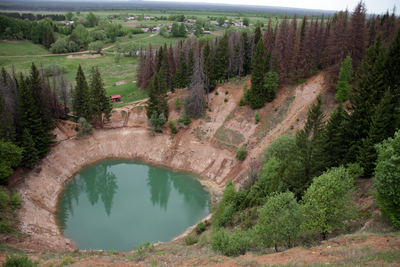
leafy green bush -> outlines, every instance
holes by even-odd
[[[221,226],[221,227],[230,225],[233,221],[234,217],[236,211],[235,206],[233,203],[229,203],[224,209],[218,221],[219,222],[219,226]]]
[[[198,242],[198,239],[196,237],[192,235],[187,235],[189,236],[186,236],[184,240],[186,245],[192,245]]]
[[[177,97],[177,99],[175,101],[175,108],[179,110],[180,108],[181,110],[181,102],[179,97]]]
[[[158,132],[162,133],[163,132],[162,127],[165,123],[166,122],[166,118],[164,114],[164,113],[157,115],[157,113],[154,109],[151,117],[150,118],[149,123],[153,132]]]
[[[10,200],[9,196],[4,192],[4,188],[2,187],[0,187],[0,206],[4,206],[3,205],[8,203]]]
[[[237,152],[236,157],[238,160],[242,161],[246,158],[247,154],[247,147],[243,145],[244,146],[240,146],[242,147],[238,148]]]
[[[219,95],[218,91],[215,91],[215,95]]]
[[[255,115],[255,123],[258,124],[260,120],[259,114],[256,110]]]
[[[116,250],[109,250],[109,253],[116,255],[118,255],[118,251]]]
[[[228,99],[226,98],[224,98],[224,102],[228,102]]]
[[[21,204],[21,199],[22,199],[20,195],[15,191],[12,191],[12,197],[11,195],[10,205],[14,208],[20,208]]]
[[[226,254],[229,255],[236,256],[240,255],[244,255],[250,247],[251,237],[250,238],[251,235],[246,231],[242,231],[238,228],[236,227],[234,233],[230,236],[228,250],[227,248]]]
[[[8,222],[6,221],[2,221],[0,224],[0,233],[7,233],[11,232],[11,228]]]
[[[227,89],[225,92],[226,95],[230,93],[229,92]]]
[[[198,246],[201,247],[205,246],[208,242],[208,240],[207,233],[203,233],[200,237],[199,241],[198,242]]]
[[[195,231],[198,235],[202,233],[206,230],[206,226],[205,222],[200,222],[196,225],[195,230]]]
[[[44,66],[44,72],[48,74],[50,77],[54,75],[57,76],[60,74],[65,74],[69,72],[69,69],[65,66],[57,64],[49,64]]]
[[[138,257],[142,256],[146,254],[146,252],[152,252],[154,249],[154,244],[148,241],[142,243],[137,246],[133,246],[133,249],[136,250],[137,250],[136,256]]]
[[[59,266],[67,266],[73,264],[73,260],[71,256],[68,255],[66,256],[61,260],[59,264],[61,265]]]
[[[185,125],[189,125],[191,123],[191,119],[189,118],[179,118],[178,120],[179,122],[184,124]]]
[[[28,255],[10,255],[6,254],[6,260],[2,265],[2,267],[30,267],[39,266],[39,261],[33,261],[26,256]]]
[[[243,106],[246,105],[246,102],[243,97],[242,97],[239,102],[239,106]]]
[[[78,139],[85,135],[92,134],[93,132],[92,126],[91,124],[87,122],[85,118],[81,117],[82,118],[79,118],[78,122],[80,125],[80,130],[77,134],[76,138]]]
[[[212,249],[224,253],[228,250],[229,242],[229,238],[230,238],[229,234],[225,229],[221,228],[214,234],[211,244]]]
[[[374,183],[377,193],[376,198],[378,205],[381,210],[383,215],[389,219],[394,226],[400,228],[400,166],[399,162],[400,154],[400,131],[396,131],[394,138],[389,138],[382,143],[375,146],[378,152],[378,157],[376,166]]]
[[[171,129],[171,133],[175,134],[179,131],[178,130],[175,125],[173,121],[171,119],[169,122],[169,126]]]

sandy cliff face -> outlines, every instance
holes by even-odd
[[[247,80],[237,83],[221,85],[216,89],[220,95],[210,94],[210,110],[204,118],[193,121],[189,127],[181,127],[176,135],[170,133],[169,127],[164,126],[164,134],[151,135],[147,125],[147,119],[144,109],[132,109],[128,107],[114,110],[111,120],[103,129],[98,129],[91,135],[78,140],[74,139],[73,125],[59,124],[55,131],[58,143],[36,168],[24,176],[17,188],[22,197],[22,208],[19,213],[21,231],[31,234],[31,241],[49,248],[64,249],[73,249],[72,241],[64,238],[57,226],[54,215],[58,196],[66,181],[83,166],[105,158],[134,158],[139,157],[147,161],[197,173],[207,178],[207,186],[214,189],[216,194],[220,192],[227,180],[231,177],[237,183],[244,177],[250,158],[257,158],[269,143],[285,132],[292,134],[288,129],[294,124],[296,128],[302,127],[301,122],[296,123],[296,118],[304,118],[309,107],[315,100],[318,94],[323,91],[323,72],[307,83],[284,91],[278,95],[276,101],[267,104],[265,108],[259,111],[262,119],[259,125],[254,123],[254,111],[247,107],[238,107],[238,103],[243,94],[243,86]],[[250,154],[244,162],[237,161],[235,149],[246,143]],[[170,100],[170,120],[176,121],[180,115],[180,111],[173,108],[174,96]],[[277,111],[280,115],[279,120],[270,114]]]

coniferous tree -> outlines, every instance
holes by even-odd
[[[176,88],[183,88],[187,86],[187,82],[186,84],[187,78],[187,67],[186,62],[184,58],[184,54],[185,53],[181,52],[180,59],[180,64],[177,70],[176,71],[174,79],[174,83],[173,87]]]
[[[185,110],[187,115],[194,117],[198,117],[204,113],[206,105],[206,97],[204,88],[205,86],[204,80],[205,76],[204,73],[204,63],[203,56],[200,52],[196,57],[196,61],[194,65],[194,72],[192,76],[191,84],[188,88],[189,92],[188,96],[185,101]]]
[[[261,31],[261,30],[260,26],[257,26],[254,32],[254,44],[257,45],[262,36]]]
[[[0,139],[2,139],[6,142],[14,142],[15,140],[15,129],[13,123],[13,121],[9,113],[6,108],[6,104],[3,97],[1,91],[0,93]]]
[[[339,78],[338,82],[336,86],[337,92],[335,96],[335,97],[338,102],[342,102],[346,100],[351,89],[351,85],[350,83],[353,79],[352,60],[349,54],[344,60],[340,69]]]
[[[195,66],[194,57],[194,52],[193,48],[190,48],[188,58],[187,74],[186,81],[186,85],[189,86],[191,82],[193,75]]]
[[[112,105],[110,101],[106,96],[106,93],[99,69],[93,67],[92,69],[90,87],[90,95],[92,103],[92,113],[95,120],[100,120],[101,129],[103,127],[103,113],[108,122],[110,116],[111,118]]]
[[[244,55],[243,72],[243,76],[247,75],[251,73],[251,67],[250,52],[250,48],[248,40],[248,35],[246,31],[243,31],[242,34],[242,40],[241,38],[243,45]]]
[[[313,106],[309,109],[306,123],[304,129],[296,131],[295,141],[296,145],[291,153],[291,162],[287,169],[284,180],[288,187],[296,196],[299,199],[310,185],[313,178],[319,176],[326,169],[326,157],[324,157],[325,144],[324,131],[324,116],[322,106],[322,97],[318,96],[317,101],[317,105],[313,104]]]
[[[260,39],[257,45],[256,50],[252,64],[251,83],[251,87],[249,93],[248,98],[250,105],[253,109],[257,109],[262,108],[266,100],[266,94],[264,86],[264,52],[263,41]]]
[[[349,25],[348,34],[349,35],[348,40],[350,56],[351,56],[354,70],[357,71],[359,66],[360,66],[361,62],[365,56],[366,48],[367,35],[366,26],[366,10],[365,3],[361,0],[357,4],[353,12],[352,13]]]
[[[203,59],[204,65],[204,88],[207,94],[215,88],[216,82],[214,74],[214,67],[212,55],[211,50],[210,41],[207,39],[205,44],[203,48],[203,53],[204,61]]]
[[[21,139],[21,148],[23,148],[23,152],[22,154],[23,158],[22,161],[25,166],[28,167],[36,165],[39,161],[39,159],[38,150],[35,148],[34,141],[27,128],[25,128]]]
[[[75,107],[75,112],[77,117],[80,118],[82,117],[89,121],[93,118],[92,114],[92,104],[91,97],[89,93],[89,87],[85,77],[84,73],[80,64],[79,65],[76,77],[76,83],[74,95],[75,95],[74,101]]]
[[[223,37],[221,39],[218,46],[216,56],[216,64],[215,69],[216,79],[222,81],[226,79],[227,75],[226,71],[228,66],[228,56],[229,50],[228,35],[225,33]]]
[[[325,140],[326,144],[325,151],[326,157],[327,167],[336,167],[344,164],[343,158],[348,148],[345,141],[346,139],[345,131],[348,124],[349,115],[343,107],[342,103],[340,103],[332,113],[327,123],[325,131]]]

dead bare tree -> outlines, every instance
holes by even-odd
[[[193,117],[197,117],[203,114],[205,110],[206,106],[206,94],[204,89],[205,85],[204,80],[204,61],[203,57],[202,53],[196,53],[195,58],[194,71],[191,82],[190,86],[188,88],[188,92],[189,90],[188,96],[185,101],[185,108],[186,114]]]

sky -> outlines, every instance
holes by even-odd
[[[250,5],[273,6],[287,7],[304,8],[310,9],[333,10],[338,11],[347,9],[352,12],[359,1],[360,0],[301,0],[303,1],[295,0],[252,0],[248,1],[238,0],[212,0],[214,1],[206,0],[171,0],[174,2],[203,2],[231,4]],[[365,0],[368,15],[373,13],[378,14],[385,13],[389,9],[390,13],[396,3],[397,8],[400,8],[400,0]],[[172,1],[170,0],[156,0],[159,1]],[[396,11],[397,15],[399,10]]]

